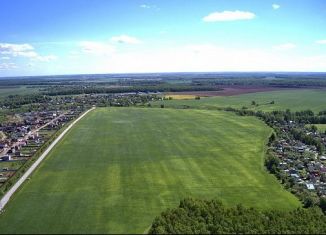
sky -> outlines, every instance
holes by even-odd
[[[326,0],[167,0],[1,0],[0,9],[0,76],[18,76],[72,74],[113,73],[175,72],[270,71],[303,71],[326,72]]]

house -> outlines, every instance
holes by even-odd
[[[5,148],[8,147],[7,144],[0,144],[0,150]]]
[[[308,190],[315,190],[315,188],[313,184],[309,183],[307,183],[306,186]]]
[[[2,161],[10,161],[11,160],[11,156],[10,155],[6,155],[0,158]]]

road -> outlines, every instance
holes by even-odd
[[[95,109],[95,106],[84,113],[74,121],[58,136],[42,154],[33,164],[24,174],[13,186],[2,198],[0,201],[0,212],[1,212],[12,196],[17,190],[26,180],[33,172],[39,165],[42,161],[54,147],[64,136],[77,122],[83,118],[86,114]]]

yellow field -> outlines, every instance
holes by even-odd
[[[172,94],[169,94],[165,95],[165,98],[169,98],[170,97],[174,100],[187,100],[194,99],[197,97],[194,95],[177,95],[173,94],[172,96]]]

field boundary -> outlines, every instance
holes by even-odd
[[[9,191],[7,191],[0,201],[0,213],[9,201],[12,196],[27,179],[40,164],[55,146],[65,135],[72,127],[86,115],[91,111],[95,109],[95,107],[93,107],[85,112],[74,121],[59,135],[32,165],[22,176],[11,188]]]

